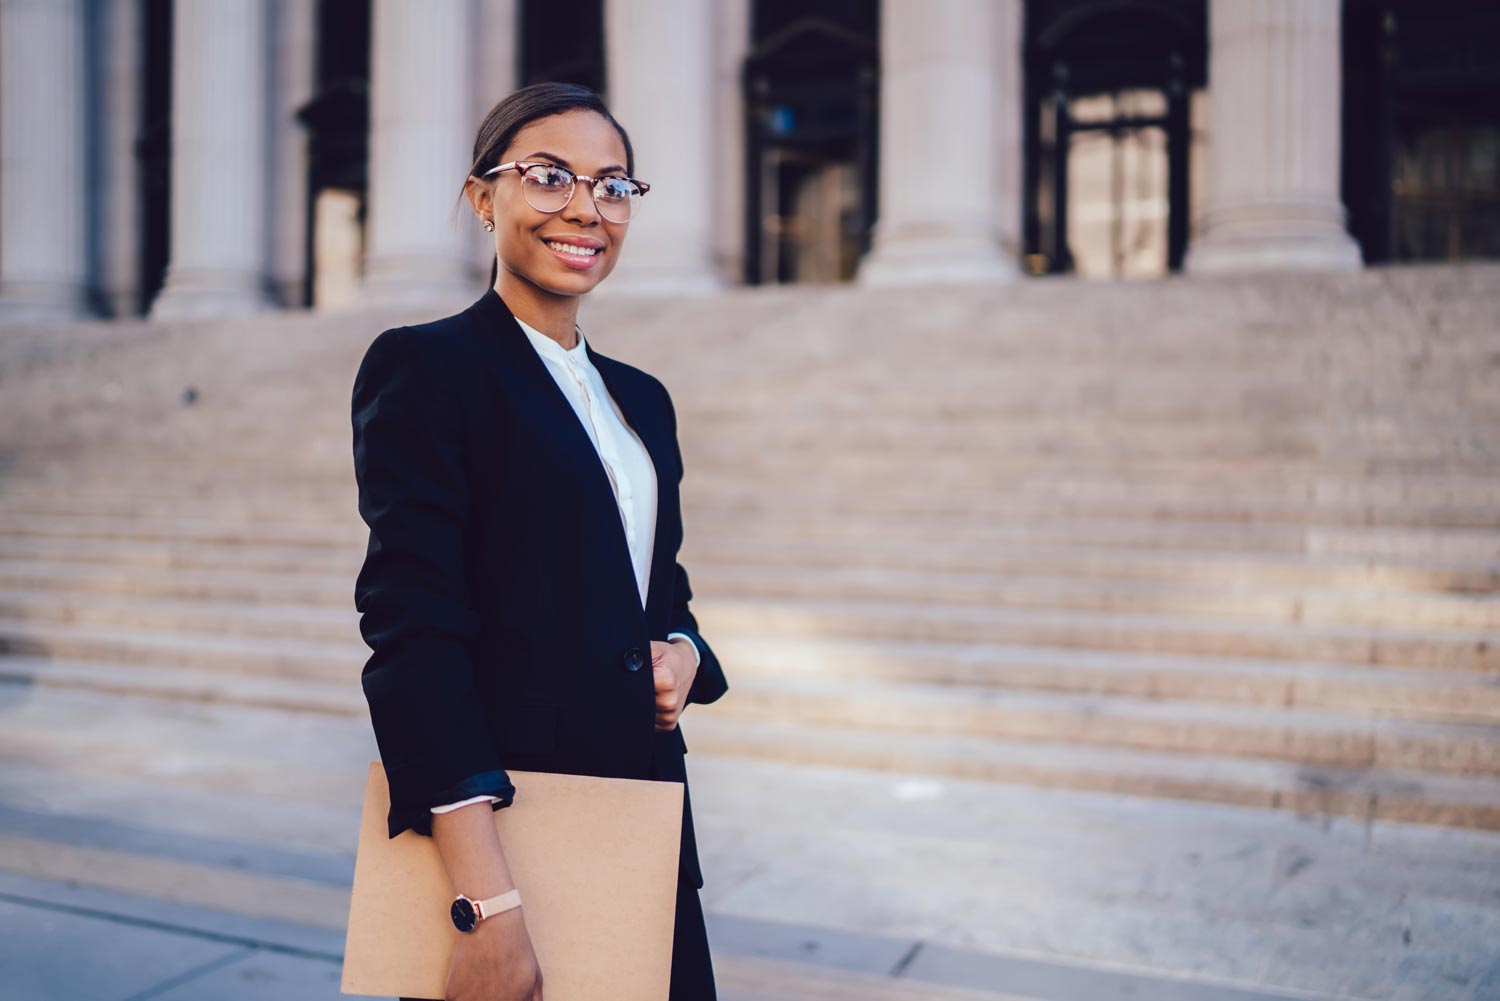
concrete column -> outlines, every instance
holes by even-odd
[[[1360,250],[1346,230],[1346,211],[1340,197],[1341,75],[1339,0],[1213,0],[1210,10],[1209,152],[1210,172],[1207,207],[1198,223],[1199,237],[1190,245],[1184,267],[1198,273],[1291,269],[1359,268]]]
[[[715,76],[713,89],[715,161],[722,191],[735,192],[734,197],[712,198],[713,209],[714,257],[716,270],[728,283],[739,284],[743,279],[746,238],[743,193],[746,182],[745,157],[745,103],[742,74],[750,43],[750,0],[719,0],[720,21],[716,31]]]
[[[469,155],[477,122],[470,122],[474,81],[474,10],[469,0],[374,0],[372,7],[371,128],[365,279],[359,305],[417,305],[462,308],[483,292],[483,277],[475,275],[472,247],[464,227],[474,224],[455,203],[470,165]]]
[[[269,6],[257,0],[176,0],[173,11],[172,154],[170,257],[164,287],[151,308],[152,319],[246,315],[270,308],[265,270],[269,156],[266,115],[269,56],[267,43]]]
[[[136,316],[144,309],[139,288],[141,227],[140,170],[135,145],[138,136],[142,96],[141,4],[136,0],[109,0],[98,7],[101,63],[96,84],[102,110],[97,119],[98,166],[104,182],[93,211],[100,224],[98,243],[100,253],[99,290],[107,314],[116,317]]]
[[[644,200],[641,216],[633,222],[619,265],[599,289],[612,294],[698,294],[721,288],[725,283],[714,264],[714,229],[719,199],[740,199],[740,191],[719,184],[714,128],[717,22],[722,13],[719,5],[695,0],[605,0],[607,99],[611,112],[631,135],[638,177],[654,185]]]
[[[927,283],[988,284],[1010,280],[1016,275],[1017,209],[1020,196],[1021,0],[933,0],[924,4],[885,0],[881,13],[880,190],[873,249],[859,267],[858,281],[872,285]]]
[[[272,119],[269,125],[272,152],[271,207],[267,269],[277,303],[301,309],[307,297],[308,176],[309,158],[307,129],[296,119],[296,111],[313,97],[316,56],[316,0],[277,0],[273,25],[274,49],[274,78],[271,88]]]
[[[8,323],[47,322],[76,318],[87,314],[86,192],[99,175],[86,156],[84,51],[85,27],[83,0],[4,0],[0,5],[0,320]]]
[[[519,16],[517,0],[478,0],[478,30],[475,37],[477,64],[475,98],[466,136],[465,152],[472,163],[473,141],[481,123],[492,107],[519,86]],[[496,253],[495,234],[484,232],[466,201],[460,203],[460,215],[473,247],[473,262],[482,282],[487,281]]]

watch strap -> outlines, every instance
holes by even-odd
[[[474,904],[478,919],[481,921],[494,915],[520,906],[521,900],[518,887],[506,892],[487,899],[475,901]]]

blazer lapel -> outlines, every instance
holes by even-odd
[[[627,422],[641,439],[651,459],[657,482],[652,558],[649,574],[645,612],[653,630],[658,620],[665,621],[658,608],[670,568],[664,567],[662,558],[669,518],[673,515],[676,483],[675,472],[668,457],[667,427],[663,410],[648,397],[643,398],[643,392],[649,389],[648,383],[614,360],[596,353],[590,343],[585,350],[600,374],[610,394],[618,404]]]
[[[559,443],[590,469],[591,494],[600,517],[612,519],[616,540],[615,561],[631,595],[639,602],[639,591],[618,504],[606,469],[574,409],[498,293],[491,289],[474,306],[501,339],[511,363],[535,389],[541,403],[553,413],[546,424],[558,434]],[[658,482],[653,559],[648,579],[647,598],[643,611],[649,626],[665,620],[653,605],[666,582],[660,558],[667,516],[664,494],[668,475],[674,476],[667,454],[665,415],[641,394],[646,384],[613,359],[597,354],[590,343],[585,350],[633,430],[639,435],[651,458]]]

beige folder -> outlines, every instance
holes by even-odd
[[[681,783],[535,772],[509,771],[518,792],[512,805],[493,813],[509,868],[521,894],[525,923],[537,954],[546,1001],[664,1001],[668,997],[678,871],[683,788]],[[433,840],[408,830],[392,840],[387,831],[389,792],[384,767],[377,761],[370,764],[355,870],[340,993],[442,999],[452,950],[460,935],[448,915],[455,893]]]

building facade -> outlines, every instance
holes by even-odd
[[[633,137],[640,175],[654,184],[625,259],[600,292],[699,293],[738,283],[858,281],[865,284],[996,283],[1052,273],[1118,278],[1500,257],[1500,12],[1454,0],[586,0],[564,5],[507,0],[0,0],[0,318],[13,321],[140,315],[165,318],[401,302],[465,303],[490,270],[491,246],[459,199],[478,122],[501,96],[534,80],[572,80],[598,89]]]

